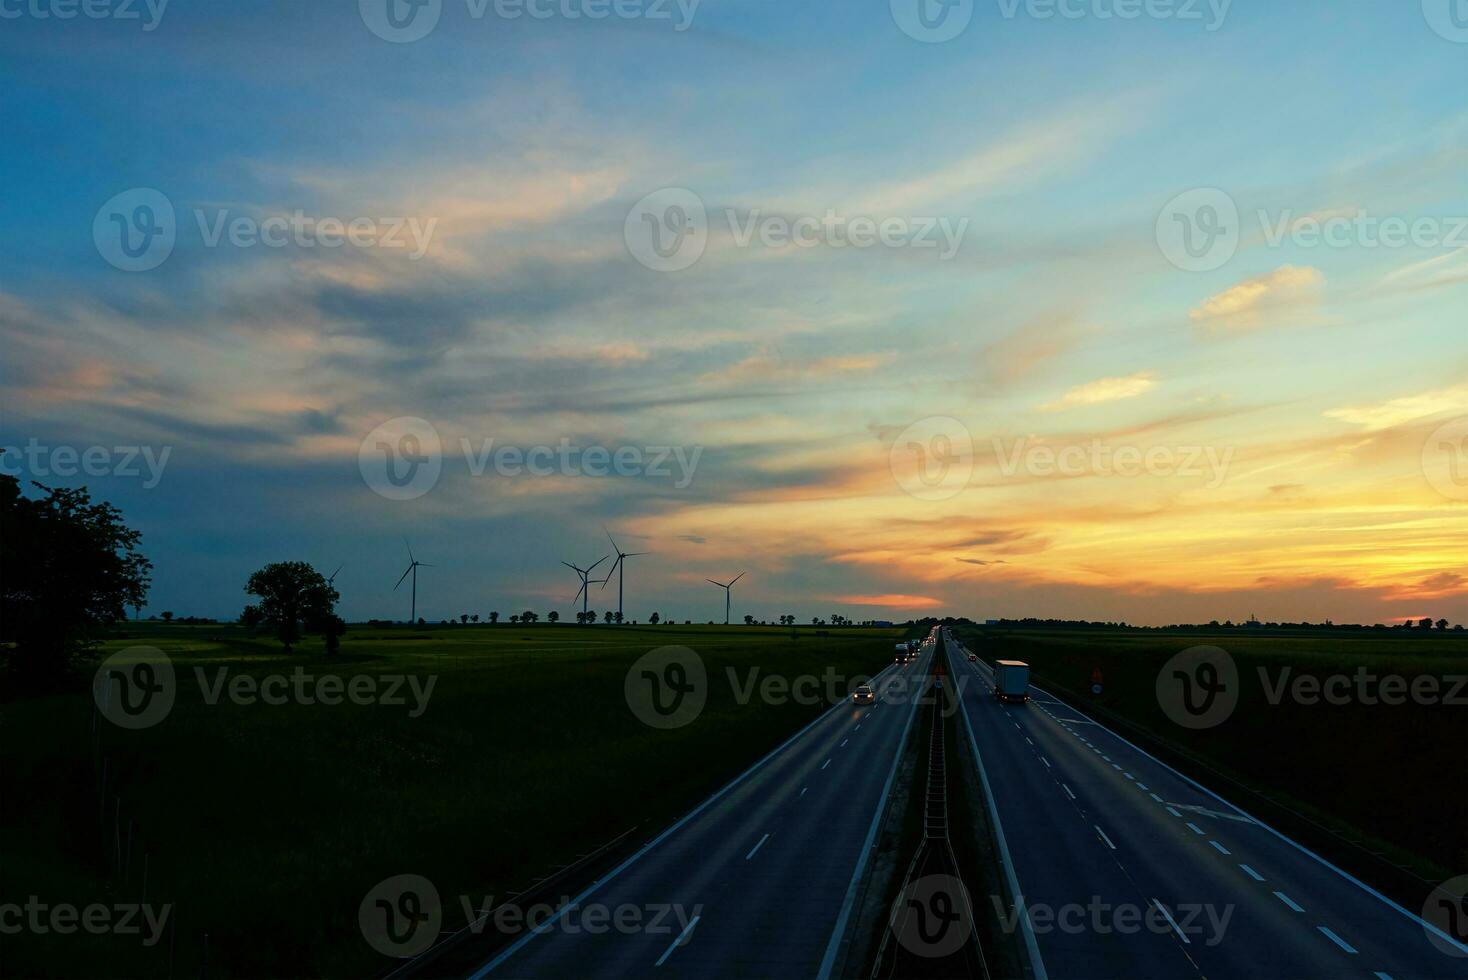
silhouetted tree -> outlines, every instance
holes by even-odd
[[[247,627],[256,627],[264,623],[263,614],[258,605],[250,604],[245,607],[239,619],[240,624]]]
[[[461,625],[467,625],[469,618],[469,614],[461,614],[460,619]]]
[[[658,613],[654,612],[650,617],[649,622],[653,625],[657,625],[660,621],[660,617]]]
[[[1439,619],[1436,623],[1436,628],[1440,631],[1445,631],[1448,629],[1449,623],[1446,619]]]
[[[172,621],[174,617],[174,613],[171,611],[165,611],[160,614],[163,621],[167,623]]]
[[[614,619],[614,614],[610,611],[605,612],[605,624],[611,624]]]
[[[553,610],[548,612],[546,617],[547,621],[554,624],[558,622],[560,618],[560,615],[558,611]]]
[[[497,624],[499,619],[500,615],[497,611],[492,611],[489,615],[489,620],[490,624]]]
[[[474,624],[478,624],[480,621],[480,614],[471,614],[470,619]]]
[[[15,675],[27,682],[50,683],[63,676],[76,655],[95,642],[102,629],[124,618],[127,606],[139,607],[146,601],[152,564],[137,550],[141,535],[123,524],[121,511],[107,503],[94,503],[86,489],[54,489],[34,484],[44,495],[36,499],[24,497],[18,479],[0,474],[0,640],[15,644],[9,655]]]
[[[755,621],[754,617],[750,614],[746,614],[743,618],[746,626],[753,626]]]
[[[334,606],[340,595],[313,566],[303,562],[281,562],[268,565],[251,575],[246,587],[246,593],[258,597],[262,621],[276,627],[278,638],[287,652],[300,640],[302,627],[307,631],[320,632],[334,614]]]
[[[521,614],[520,618],[522,623],[534,623],[538,621],[539,617],[535,612],[527,610]]]

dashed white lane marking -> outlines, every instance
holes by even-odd
[[[1201,836],[1205,835],[1205,831],[1192,822],[1189,822],[1185,825],[1196,834]]]
[[[1170,806],[1166,807],[1166,808],[1170,814],[1176,817],[1181,817],[1181,813],[1174,808]]]
[[[842,743],[841,743],[839,747],[844,747],[848,743],[849,739],[844,739]]]
[[[1282,892],[1274,890],[1273,894],[1282,902],[1293,911],[1299,913],[1305,910],[1301,907],[1288,896]]]
[[[1209,843],[1222,854],[1228,856],[1231,852],[1226,847],[1217,841],[1210,840]]]
[[[1135,777],[1129,773],[1123,772],[1124,777],[1129,780],[1135,781]]]
[[[1246,873],[1255,880],[1261,882],[1265,881],[1265,878],[1249,866],[1245,864],[1240,864],[1239,867]]]
[[[1027,736],[1026,737],[1026,742],[1031,745],[1033,746],[1034,744],[1032,740]]]
[[[683,944],[690,935],[692,931],[699,921],[702,916],[696,914],[690,921],[683,931],[670,945],[656,962],[654,967],[661,967],[676,948]]]
[[[1116,850],[1116,846],[1100,827],[1097,825],[1093,825],[1099,836],[1107,845],[1111,850]]]
[[[822,772],[831,764],[831,759],[828,758],[825,763],[821,767]]]
[[[1183,943],[1190,945],[1190,941],[1178,926],[1172,916],[1164,906],[1159,901],[1154,898],[1153,901],[1154,906],[1162,913]]]
[[[751,859],[755,854],[769,838],[770,834],[766,832],[747,854],[745,860],[747,861]]]
[[[1391,976],[1383,972],[1378,971],[1373,974],[1379,980],[1394,980]]]
[[[1328,938],[1330,939],[1348,954],[1354,955],[1359,952],[1339,936],[1327,927],[1318,925],[1317,929]]]
[[[1156,802],[1161,803],[1165,802],[1160,796],[1155,793],[1150,793],[1151,798],[1155,800]]]
[[[800,793],[798,798],[804,796],[808,790],[808,787],[803,787]]]
[[[1073,800],[1077,799],[1077,798],[1073,791],[1066,784],[1062,783],[1062,787],[1069,797]]]
[[[1148,791],[1148,787],[1146,785],[1139,782],[1137,785],[1138,789],[1142,791]]]
[[[1051,764],[1045,757],[1041,756],[1040,761],[1048,768],[1046,769],[1052,768]]]
[[[858,731],[859,731],[861,727],[861,723],[859,723],[854,727],[853,732]]]
[[[1122,767],[1118,764],[1112,763],[1113,768],[1118,771],[1123,771]]]

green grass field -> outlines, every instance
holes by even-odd
[[[989,659],[1004,657],[1029,661],[1040,685],[1060,689],[1125,718],[1197,758],[1342,834],[1383,852],[1434,883],[1468,870],[1468,707],[1461,705],[1375,704],[1303,704],[1286,694],[1274,705],[1268,694],[1278,688],[1282,668],[1290,668],[1289,680],[1302,675],[1323,678],[1364,668],[1378,676],[1468,675],[1468,640],[1452,637],[1384,637],[1365,634],[1269,635],[1184,635],[1115,631],[967,629],[973,648]],[[1158,705],[1156,674],[1172,655],[1199,644],[1225,649],[1238,665],[1242,689],[1236,710],[1222,725],[1194,731],[1175,724]],[[1103,694],[1089,694],[1094,668],[1103,671]]]
[[[357,907],[370,886],[393,874],[420,873],[436,883],[445,905],[445,928],[463,925],[457,895],[505,895],[639,823],[665,824],[761,756],[823,709],[811,704],[738,703],[726,679],[725,668],[791,677],[833,669],[846,676],[868,675],[888,663],[899,630],[839,629],[829,634],[743,627],[448,627],[351,630],[333,659],[311,642],[286,657],[272,640],[229,626],[148,626],[106,643],[103,655],[136,644],[156,645],[172,658],[179,680],[177,701],[165,721],[142,731],[123,731],[104,721],[94,744],[89,692],[10,701],[0,706],[0,760],[7,784],[0,803],[0,902],[138,902],[146,852],[148,903],[173,902],[176,934],[148,949],[136,937],[22,934],[5,937],[7,975],[167,975],[198,976],[208,934],[208,976],[370,975],[389,963],[365,944],[357,926]],[[426,711],[413,719],[407,706],[206,703],[192,668],[263,677],[299,667],[313,674],[349,678],[407,673],[438,678]],[[685,645],[701,655],[710,677],[708,705],[694,723],[674,731],[656,731],[638,722],[623,699],[624,678],[634,659],[663,645]],[[120,795],[122,835],[133,820],[130,875],[114,870],[117,843],[108,833]],[[107,759],[106,804],[99,801],[97,764]]]

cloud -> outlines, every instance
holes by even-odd
[[[1209,298],[1190,312],[1190,319],[1209,330],[1215,332],[1241,332],[1256,329],[1263,325],[1268,312],[1313,303],[1324,281],[1324,274],[1312,267],[1283,266],[1273,272],[1247,280]]]
[[[1468,384],[1396,398],[1373,404],[1343,407],[1325,412],[1326,417],[1361,426],[1371,431],[1382,430],[1420,419],[1452,412],[1468,412]]]
[[[1080,406],[1091,405],[1137,397],[1153,389],[1157,383],[1153,373],[1144,371],[1130,376],[1105,378],[1074,387],[1058,400],[1040,406],[1041,411],[1056,412]]]
[[[956,558],[955,561],[966,564],[977,566],[982,566],[1005,565],[1010,563],[1003,560],[988,560],[968,558]]]
[[[944,604],[942,600],[925,596],[901,594],[893,594],[876,595],[850,595],[832,597],[828,600],[851,605],[874,606],[908,610],[937,608]]]
[[[808,361],[789,361],[767,353],[756,354],[732,365],[706,373],[701,377],[700,381],[720,383],[766,382],[794,382],[857,374],[869,374],[891,362],[895,355],[889,352],[854,355],[840,355]]]

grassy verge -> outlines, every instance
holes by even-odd
[[[981,629],[967,631],[983,656],[1022,659],[1033,665],[1037,681],[1120,716],[1187,754],[1428,881],[1436,883],[1468,870],[1468,771],[1462,763],[1468,750],[1468,707],[1451,704],[1368,704],[1353,696],[1348,704],[1303,704],[1287,693],[1273,701],[1281,678],[1355,676],[1359,667],[1376,676],[1439,677],[1468,674],[1468,642],[1454,637],[1167,635],[1119,631],[1017,631]],[[1155,696],[1157,673],[1172,655],[1197,644],[1224,648],[1238,665],[1242,690],[1236,710],[1222,725],[1194,731],[1172,723]],[[1101,669],[1105,688],[1099,697],[1090,693],[1092,670]]]
[[[6,938],[6,972],[13,975],[133,976],[198,976],[207,954],[209,976],[364,975],[388,963],[364,944],[357,925],[358,905],[370,887],[393,874],[416,873],[433,880],[444,900],[446,930],[464,923],[457,896],[505,895],[640,822],[666,823],[823,710],[820,704],[739,702],[726,676],[823,674],[869,675],[887,664],[898,631],[843,629],[826,636],[747,627],[596,627],[540,626],[351,630],[334,659],[309,643],[286,657],[272,642],[229,627],[157,627],[109,642],[108,652],[141,642],[165,650],[178,673],[178,697],[166,720],[151,729],[124,731],[103,723],[94,737],[89,692],[10,701],[0,707],[0,766],[7,784],[0,798],[0,904],[37,896],[50,904],[139,902],[145,861],[148,903],[172,903],[175,931],[150,948],[132,936],[24,932]],[[311,676],[436,678],[426,711],[412,718],[413,696],[404,706],[236,703],[226,696],[211,705],[204,696],[219,677],[290,675],[298,666]],[[701,655],[710,679],[707,706],[692,725],[656,732],[637,721],[623,698],[624,677],[638,656],[662,645],[685,645]],[[97,792],[102,759],[107,765],[105,799]],[[115,865],[131,840],[125,876]]]

